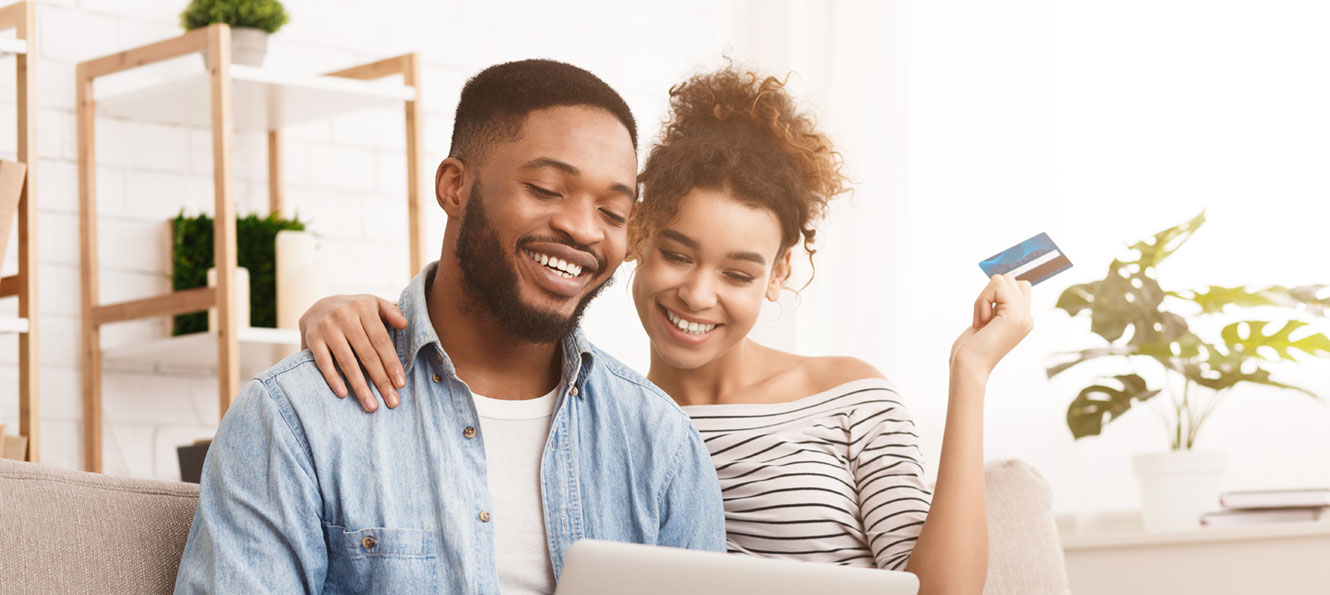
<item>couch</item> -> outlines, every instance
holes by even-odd
[[[198,498],[198,487],[193,484],[106,476],[0,459],[0,594],[170,594]],[[989,515],[990,565],[984,595],[1058,595],[1069,593],[1062,552],[1051,508],[1051,493],[1045,480],[1030,465],[1013,459],[986,464]]]

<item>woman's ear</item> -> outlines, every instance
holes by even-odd
[[[465,209],[465,201],[468,194],[464,192],[465,176],[465,165],[459,160],[451,157],[442,161],[437,168],[435,181],[436,199],[450,219],[456,219],[460,218]]]
[[[792,250],[786,249],[781,255],[777,257],[768,286],[765,293],[765,297],[770,301],[775,302],[779,299],[780,291],[791,274],[791,268]]]

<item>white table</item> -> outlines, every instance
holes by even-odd
[[[1138,513],[1112,513],[1074,518],[1060,517],[1059,522],[1071,588],[1076,595],[1122,594],[1145,595],[1175,595],[1199,593],[1210,595],[1241,594],[1330,595],[1330,521],[1287,523],[1224,529],[1198,528],[1194,530],[1164,533],[1141,532]]]

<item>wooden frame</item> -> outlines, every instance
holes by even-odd
[[[78,133],[83,330],[84,452],[86,470],[102,472],[102,437],[101,392],[102,361],[100,325],[217,308],[217,317],[219,418],[224,415],[241,387],[235,299],[232,291],[237,263],[232,157],[234,130],[231,69],[231,29],[222,23],[189,32],[180,36],[80,63],[76,73]],[[92,86],[96,78],[196,52],[206,55],[209,75],[215,205],[214,218],[215,287],[192,289],[115,304],[102,304],[99,299],[94,134],[96,109]],[[409,221],[412,275],[422,266],[424,256],[418,160],[419,103],[418,62],[415,53],[338,71],[329,75],[365,79],[401,74],[415,90],[415,100],[406,102]],[[269,209],[279,214],[284,207],[281,170],[281,130],[268,130]]]
[[[39,351],[38,339],[39,333],[37,286],[37,209],[34,203],[37,162],[35,125],[36,119],[35,73],[36,51],[35,7],[29,0],[0,8],[0,30],[14,28],[17,39],[25,41],[25,52],[15,56],[17,91],[17,158],[27,166],[17,214],[18,274],[0,279],[0,297],[18,296],[18,316],[27,320],[27,330],[19,334],[19,390],[19,433],[29,439],[25,461],[40,462]]]

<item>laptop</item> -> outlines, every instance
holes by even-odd
[[[580,540],[570,547],[554,595],[618,595],[628,593],[636,595],[733,595],[745,593],[761,593],[765,595],[802,595],[810,593],[834,593],[838,595],[917,595],[918,579],[912,573],[804,562],[593,540]]]

